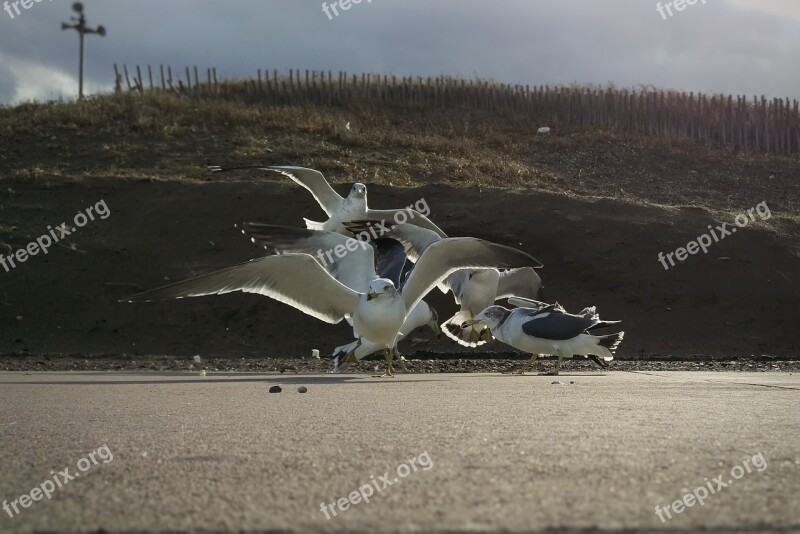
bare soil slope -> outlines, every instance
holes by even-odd
[[[302,215],[322,217],[311,196],[293,184],[259,181],[200,183],[142,182],[94,179],[83,182],[51,182],[47,188],[36,182],[4,181],[14,192],[14,201],[5,206],[3,224],[9,229],[3,240],[16,249],[103,198],[112,215],[81,228],[62,242],[76,250],[55,246],[47,256],[37,255],[8,273],[0,272],[0,318],[4,327],[0,352],[54,353],[199,354],[206,356],[307,355],[313,347],[326,352],[349,338],[348,327],[326,325],[281,304],[253,295],[235,295],[136,305],[116,302],[127,294],[244,261],[260,253],[232,227],[239,220],[264,220],[280,224],[299,225]],[[589,201],[541,192],[457,190],[443,185],[404,189],[373,186],[369,191],[377,207],[401,206],[424,197],[432,210],[432,218],[452,235],[474,235],[523,248],[542,260],[546,299],[559,301],[571,310],[595,303],[604,317],[623,320],[627,335],[619,357],[649,354],[790,354],[796,351],[800,275],[797,239],[787,239],[757,223],[714,245],[707,255],[698,255],[665,272],[656,255],[684,245],[716,221],[706,211],[691,208],[666,209],[610,200]],[[432,301],[443,319],[455,311],[452,299],[435,291]],[[438,351],[456,351],[460,348],[445,340],[434,346]]]
[[[604,132],[555,131],[550,137],[533,133],[544,120],[528,117],[416,110],[272,108],[235,102],[182,99],[166,95],[112,97],[68,105],[32,105],[0,109],[0,254],[20,248],[103,198],[112,215],[81,228],[45,256],[39,254],[7,273],[0,266],[0,353],[180,354],[225,357],[307,355],[313,347],[325,354],[350,336],[345,325],[328,326],[288,307],[254,295],[231,295],[143,305],[117,303],[127,294],[247,260],[260,254],[232,226],[242,219],[301,226],[303,216],[319,220],[323,215],[309,194],[283,177],[251,173],[208,175],[204,166],[210,163],[264,163],[314,166],[326,172],[342,193],[356,180],[367,182],[373,207],[399,207],[424,198],[432,210],[431,218],[452,235],[472,235],[524,248],[544,263],[545,297],[573,309],[596,304],[603,317],[623,320],[627,334],[618,357],[633,358],[655,355],[796,355],[796,315],[800,302],[800,162],[795,158],[747,154],[685,142],[626,137]],[[756,222],[666,272],[657,259],[658,252],[668,253],[763,200],[771,207],[772,219]],[[443,320],[455,311],[452,299],[435,291],[431,299]],[[462,349],[444,340],[403,349],[456,352]],[[495,344],[486,350],[506,350]]]

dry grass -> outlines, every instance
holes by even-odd
[[[718,146],[627,135],[604,131],[560,130],[551,135],[536,135],[540,122],[526,115],[428,109],[400,109],[375,105],[341,108],[301,107],[272,107],[229,98],[199,99],[152,91],[142,95],[126,94],[97,97],[78,103],[26,104],[11,108],[0,108],[0,145],[9,149],[0,153],[0,176],[22,179],[80,179],[109,176],[124,179],[206,181],[221,178],[206,171],[206,164],[289,164],[319,168],[335,182],[361,181],[407,187],[430,184],[512,189],[534,189],[582,197],[609,197],[635,202],[679,206],[689,205],[726,212],[750,207],[766,199],[776,212],[800,213],[800,158],[741,152]],[[245,173],[222,179],[251,179],[255,175]]]

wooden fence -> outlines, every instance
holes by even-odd
[[[363,102],[421,108],[472,109],[527,114],[537,121],[535,126],[597,128],[675,138],[687,138],[776,153],[800,154],[800,113],[797,100],[700,94],[671,91],[637,90],[575,86],[542,86],[516,85],[440,76],[435,78],[407,77],[368,74],[352,75],[342,72],[299,71],[258,70],[256,79],[219,81],[214,67],[201,72],[196,66],[173,72],[172,68],[161,65],[156,71],[148,65],[145,72],[138,66],[130,70],[126,64],[121,70],[115,65],[116,91],[164,90],[201,97],[232,96],[273,105],[304,105],[346,106]]]

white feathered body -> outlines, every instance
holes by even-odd
[[[351,235],[342,223],[364,219],[367,211],[367,202],[365,197],[348,196],[342,202],[338,210],[330,215],[328,220],[322,223],[305,219],[307,228],[311,230],[321,230],[339,233],[346,235]]]
[[[531,317],[523,307],[513,310],[507,319],[497,327],[492,329],[492,333],[496,339],[526,353],[556,355],[560,353],[567,358],[577,355],[583,356],[594,355],[602,358],[606,361],[613,361],[613,354],[605,347],[599,344],[602,338],[586,333],[582,333],[570,339],[562,340],[552,340],[535,337],[524,333],[522,326],[525,322],[530,321]]]
[[[431,307],[424,301],[420,301],[413,309],[404,322],[397,336],[395,344],[402,340],[414,330],[427,324],[431,319]],[[359,362],[366,357],[376,352],[385,348],[383,345],[364,339],[361,345],[354,352],[356,358]],[[345,345],[334,348],[333,354],[343,353],[347,353],[355,347],[357,341],[354,341]]]
[[[498,269],[481,269],[473,272],[472,276],[467,278],[462,288],[460,299],[460,306],[462,311],[469,311],[472,318],[486,308],[494,303],[497,294],[500,275]]]
[[[376,297],[370,300],[364,295],[359,301],[356,312],[353,316],[353,327],[360,337],[370,341],[383,347],[392,348],[396,345],[396,336],[405,321],[406,311],[404,300],[397,291],[392,294],[387,294]],[[386,332],[390,333],[388,338]]]

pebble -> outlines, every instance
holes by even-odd
[[[277,385],[275,385],[269,388],[269,393],[278,393],[282,392],[282,390],[281,386]]]
[[[562,382],[558,381],[554,381],[550,384],[558,385],[562,385]]]
[[[305,393],[308,391],[307,387],[303,386],[301,386],[296,390],[300,393]]]

